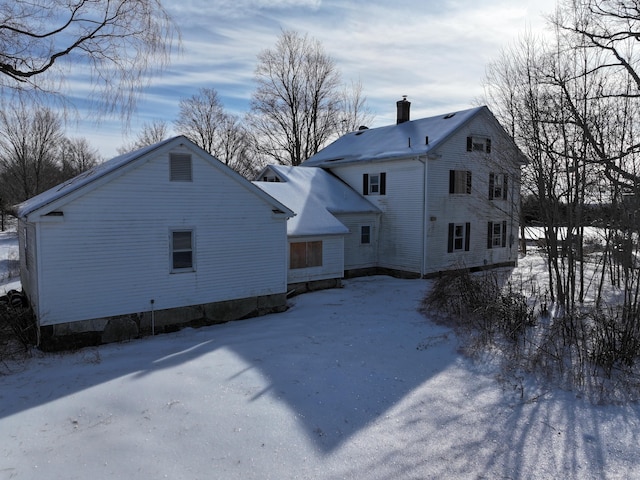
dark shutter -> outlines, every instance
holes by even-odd
[[[449,181],[449,193],[451,194],[455,193],[455,172],[454,170],[450,170]]]
[[[495,183],[494,174],[492,173],[490,173],[489,178],[489,198],[491,201],[494,197],[494,181]]]
[[[369,175],[367,174],[363,174],[363,190],[362,188],[363,195],[368,195],[369,191]]]
[[[467,143],[466,150],[469,152],[471,152],[473,148],[473,141],[472,137],[467,137]]]
[[[503,190],[502,195],[503,193],[503,199],[505,200],[507,199],[508,185],[508,176],[505,174],[503,178]]]
[[[454,231],[454,224],[449,222],[448,227],[448,245],[447,250],[449,253],[453,252]]]
[[[467,191],[466,192],[467,194],[471,194],[472,182],[472,176],[471,171],[467,171],[466,174],[466,187]]]
[[[507,227],[507,223],[508,222],[504,221],[502,223],[502,247],[505,247],[506,245],[506,237]]]
[[[379,191],[380,195],[385,195],[386,193],[386,172],[381,172],[380,175],[380,182]]]
[[[491,153],[491,139],[487,138],[486,141],[486,153]]]
[[[465,226],[465,251],[469,251],[470,247],[470,223],[466,223]]]
[[[493,222],[488,222],[487,239],[487,248],[490,249],[493,247],[492,241],[493,231]]]

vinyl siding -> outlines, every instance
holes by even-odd
[[[46,325],[150,310],[150,299],[155,301],[154,308],[160,309],[286,292],[285,248],[286,228],[284,219],[275,219],[270,205],[203,159],[193,156],[193,182],[169,182],[169,154],[156,158],[63,206],[64,222],[40,224],[41,285],[47,285],[40,293],[41,324]],[[171,273],[170,250],[170,233],[171,229],[194,229],[195,272]]]
[[[36,238],[37,230],[35,225],[19,219],[18,225],[20,268],[20,277],[22,289],[34,306],[34,312],[37,316],[38,285],[37,281],[38,277],[37,236]]]
[[[386,172],[386,195],[367,195],[367,199],[382,210],[378,239],[378,267],[421,273],[423,241],[422,223],[424,204],[423,187],[424,169],[423,163],[415,159],[386,161],[335,167],[332,171],[357,191],[362,191],[362,174]]]
[[[378,219],[379,215],[374,213],[368,214],[335,214],[336,217],[348,228],[350,232],[344,239],[344,269],[349,270],[353,269],[373,267],[377,266],[378,246],[379,223]],[[371,227],[371,233],[370,244],[361,244],[361,226],[368,225]]]
[[[520,168],[514,161],[513,154],[490,124],[483,121],[484,116],[480,116],[454,135],[438,149],[439,157],[428,160],[428,214],[428,229],[426,255],[426,273],[454,268],[461,268],[481,266],[517,260],[517,243],[509,240],[517,238]],[[470,248],[468,252],[447,252],[448,223],[471,223]],[[472,172],[472,194],[449,194],[449,170],[467,170]],[[503,248],[487,249],[487,221],[507,221],[507,246]],[[489,177],[491,172],[508,174],[508,199],[489,200]],[[491,137],[492,141],[492,152],[488,154],[466,151],[466,138],[471,135]]]
[[[303,242],[322,241],[322,253],[323,257],[322,266],[304,268],[288,269],[288,283],[291,284],[320,280],[338,278],[342,278],[344,274],[344,241],[342,236],[320,236],[316,237],[290,237],[288,243],[299,242]],[[289,263],[289,258],[287,254],[287,266]]]

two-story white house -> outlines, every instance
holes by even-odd
[[[304,162],[300,168],[321,168],[341,179],[380,210],[379,225],[372,233],[377,259],[371,271],[413,277],[426,277],[451,269],[474,269],[517,264],[518,241],[520,170],[526,159],[486,106],[411,121],[409,117],[410,102],[405,99],[397,102],[398,120],[396,125],[368,129],[364,127],[343,136]],[[349,265],[351,252],[345,251],[345,266]],[[344,275],[351,275],[347,267]],[[351,231],[356,237],[359,232]]]

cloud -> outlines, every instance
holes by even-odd
[[[469,107],[481,93],[485,67],[505,47],[527,28],[542,30],[542,12],[551,12],[556,0],[523,1],[516,4],[510,0],[453,0],[443,1],[397,0],[393,3],[385,0],[351,1],[331,0],[182,0],[166,6],[182,32],[182,53],[174,57],[172,63],[163,75],[153,78],[139,105],[138,116],[132,125],[132,131],[151,119],[172,122],[177,115],[179,100],[191,96],[204,87],[216,89],[227,109],[237,114],[246,113],[253,88],[253,76],[257,56],[263,49],[273,47],[282,29],[292,29],[319,40],[328,54],[334,58],[345,82],[361,80],[371,109],[377,114],[375,126],[395,122],[395,101],[407,94],[412,102],[412,117],[416,118]],[[105,151],[105,156],[115,152],[114,133],[110,131],[109,142],[101,142],[101,135],[94,134],[86,127],[88,140]]]

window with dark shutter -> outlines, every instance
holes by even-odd
[[[472,187],[472,175],[471,171],[461,170],[450,170],[449,181],[449,194],[470,194]]]
[[[386,195],[386,172],[381,172],[382,173],[363,174],[363,180],[362,191],[363,195]]]
[[[457,251],[469,251],[470,247],[470,223],[459,224],[449,223],[448,228],[448,242],[447,251],[450,253]]]
[[[506,246],[506,238],[507,224],[506,220],[501,222],[488,222],[487,241],[487,247],[488,249],[504,247]]]
[[[507,190],[508,182],[506,174],[491,173],[489,177],[489,200],[499,199],[506,200],[507,198]]]
[[[481,137],[471,136],[467,138],[466,148],[467,152],[476,152],[491,153],[491,139],[487,137]]]

